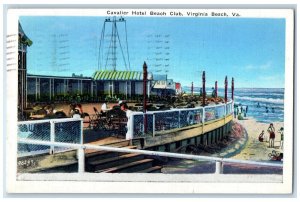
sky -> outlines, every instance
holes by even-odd
[[[127,70],[142,71],[144,60],[148,66],[148,70],[154,74],[167,74],[168,78],[180,83],[184,86],[190,86],[193,81],[195,86],[200,86],[202,81],[202,71],[206,72],[207,86],[214,86],[214,82],[218,81],[219,87],[223,87],[225,75],[230,80],[234,76],[236,88],[284,88],[285,52],[285,19],[253,18],[209,18],[167,17],[126,17],[126,27],[124,22],[117,22],[119,38],[116,42],[117,70]],[[74,73],[78,75],[91,76],[97,69],[113,69],[110,59],[106,60],[111,38],[112,23],[105,23],[105,28],[103,40],[101,38],[105,17],[82,17],[22,16],[19,20],[27,36],[33,41],[33,45],[28,48],[27,63],[28,73],[45,75],[70,76]],[[101,53],[99,58],[99,45]],[[109,54],[107,58],[113,58]]]

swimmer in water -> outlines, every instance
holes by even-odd
[[[269,111],[267,105],[266,108],[266,113],[270,112]]]

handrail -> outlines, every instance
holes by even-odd
[[[155,116],[157,115],[157,116],[161,114],[179,113],[178,115],[178,119],[179,120],[171,122],[176,124],[178,121],[177,128],[181,128],[181,120],[180,115],[182,112],[186,112],[190,111],[192,112],[199,111],[202,115],[202,117],[201,122],[204,124],[209,121],[219,119],[219,115],[223,119],[225,119],[227,115],[231,114],[233,113],[232,108],[233,101],[231,100],[230,102],[213,105],[206,106],[204,107],[200,106],[193,108],[187,108],[181,109],[173,108],[169,110],[151,111],[147,111],[146,113],[140,112],[132,112],[129,119],[131,120],[128,124],[128,131],[126,135],[126,139],[131,139],[135,137],[137,135],[133,133],[136,133],[144,135],[145,135],[145,130],[140,127],[145,127],[144,126],[144,125],[141,121],[139,124],[140,126],[139,132],[132,130],[135,126],[134,120],[133,122],[135,116],[151,115],[152,116],[152,121],[153,125],[149,127],[153,127],[151,132],[147,135],[150,135],[152,131],[152,136],[154,137],[156,132],[155,127],[156,129],[155,120],[156,120]],[[211,111],[216,112],[213,115],[212,119],[207,119],[206,114],[206,112],[210,112]]]
[[[57,123],[62,122],[66,122],[78,120],[84,120],[81,118],[60,118],[58,119],[50,119],[36,120],[20,121],[18,121],[18,125],[21,124],[28,124],[43,123],[49,122],[51,121]]]
[[[102,150],[107,151],[117,152],[132,153],[144,154],[146,155],[157,156],[170,157],[175,158],[188,159],[200,161],[215,161],[217,165],[221,167],[223,163],[237,163],[242,164],[255,165],[275,167],[283,167],[283,163],[273,163],[253,161],[233,159],[214,157],[195,155],[166,152],[152,151],[135,149],[121,148],[105,146],[94,145],[90,144],[82,144],[66,143],[62,143],[45,141],[35,140],[30,140],[21,138],[17,140],[20,143],[31,144],[51,146],[60,147],[68,147],[73,148],[78,150],[78,164],[79,172],[84,172],[84,164],[85,160],[84,153],[84,149]],[[217,169],[219,173],[217,174],[221,174],[222,169]]]

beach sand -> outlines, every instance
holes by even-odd
[[[264,161],[270,160],[268,154],[272,152],[274,150],[278,152],[283,153],[283,151],[280,147],[280,142],[281,136],[279,132],[276,132],[284,125],[283,122],[273,122],[273,123],[275,130],[275,142],[274,144],[275,148],[269,148],[269,134],[267,131],[269,125],[268,123],[264,123],[258,122],[253,118],[248,116],[246,120],[234,120],[236,121],[242,125],[246,130],[248,134],[248,140],[244,148],[240,153],[235,156],[232,157],[232,158],[245,160]],[[262,130],[266,131],[265,132],[265,137],[264,142],[260,142],[258,141],[258,137]]]

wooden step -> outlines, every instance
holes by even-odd
[[[102,146],[115,147],[123,147],[130,146],[130,140],[113,140],[102,142],[105,140],[100,140],[98,141],[97,141],[89,143],[89,144],[94,145]],[[87,154],[92,153],[99,151],[100,150],[90,149],[86,149],[85,153]]]
[[[85,154],[85,158],[87,163],[98,160],[102,160],[108,158],[110,158],[118,156],[125,154],[125,153],[109,151],[107,151],[99,150],[94,152],[88,153]],[[134,146],[125,146],[127,147],[120,147],[122,148],[131,149],[135,149],[138,147]]]
[[[136,172],[142,170],[144,170],[148,168],[152,167],[153,159],[144,159],[142,160],[136,161],[129,163],[114,167],[104,170],[97,171],[95,172],[112,173],[127,173]]]
[[[151,167],[137,172],[135,173],[161,173],[161,168],[163,167],[159,166],[153,166],[155,167]]]
[[[116,142],[108,144],[102,145],[105,146],[120,147],[122,147],[130,146],[130,140],[124,140],[122,141]]]
[[[111,158],[94,161],[90,162],[87,166],[89,171],[102,170],[118,166],[128,163],[141,160],[144,159],[144,155],[131,153],[130,154],[126,154],[119,156]]]

